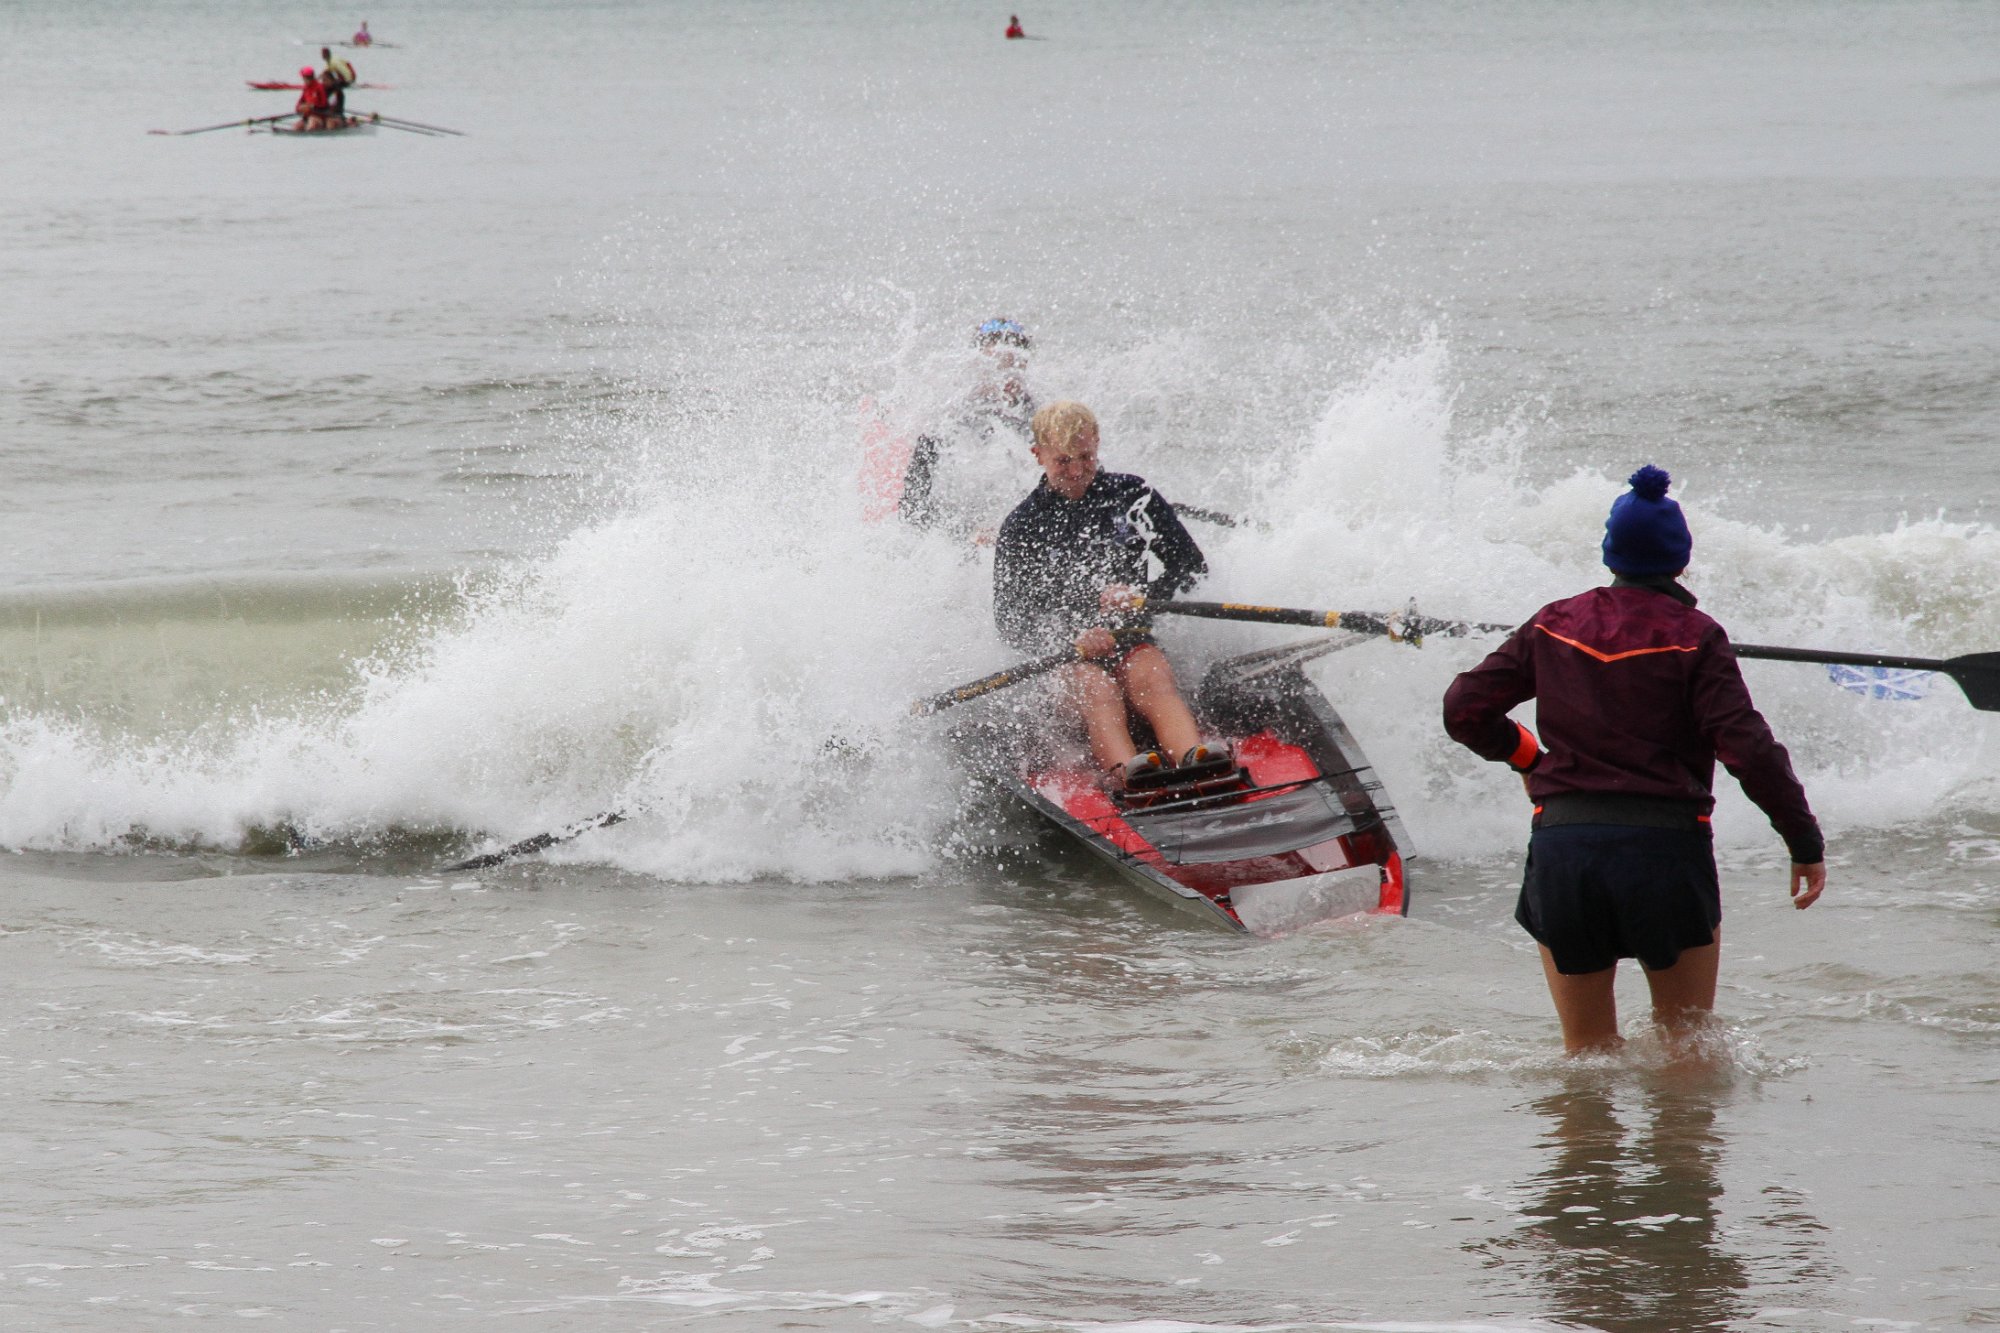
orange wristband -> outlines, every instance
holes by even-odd
[[[1540,758],[1540,746],[1537,738],[1525,727],[1516,722],[1518,737],[1517,746],[1506,762],[1517,772],[1528,772]]]

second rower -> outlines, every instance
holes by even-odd
[[[355,83],[357,75],[351,63],[331,53],[330,48],[322,47],[320,55],[325,67],[320,79],[327,92],[330,113],[337,118],[345,116],[344,98],[346,89]]]

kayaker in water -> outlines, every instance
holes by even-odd
[[[330,48],[322,47],[321,54],[324,65],[321,82],[327,90],[329,111],[336,118],[345,116],[344,98],[346,89],[356,82],[356,73],[351,63],[332,54]]]
[[[1025,327],[1011,318],[997,317],[982,322],[972,339],[982,358],[976,385],[950,409],[948,423],[918,437],[911,451],[898,504],[899,517],[917,527],[940,526],[969,541],[985,545],[993,540],[995,526],[1021,485],[1019,450],[1030,441],[1030,421],[1037,405],[1025,379],[1032,339]]]
[[[1026,653],[1045,654],[1069,645],[1084,659],[1056,673],[1065,701],[1082,717],[1096,761],[1125,783],[1165,769],[1205,763],[1222,756],[1205,746],[1164,653],[1148,636],[1120,644],[1111,630],[1131,626],[1136,597],[1164,599],[1191,588],[1206,571],[1205,559],[1168,502],[1137,476],[1104,472],[1098,466],[1099,426],[1092,412],[1080,402],[1060,401],[1042,408],[1032,417],[1033,452],[1044,478],[1001,524],[995,552],[994,616],[1002,637]],[[1153,728],[1160,748],[1140,752],[1126,722],[1128,702]]]
[[[1618,959],[1635,956],[1646,970],[1655,1023],[1677,1053],[1684,1053],[1713,1011],[1718,974],[1721,907],[1709,825],[1715,762],[1719,760],[1767,816],[1790,850],[1789,893],[1799,910],[1814,904],[1825,886],[1824,840],[1786,752],[1752,702],[1725,633],[1680,583],[1693,543],[1679,505],[1667,496],[1669,474],[1647,465],[1611,507],[1601,551],[1613,583],[1545,606],[1482,663],[1457,677],[1444,697],[1444,727],[1460,744],[1520,771],[1536,810],[1516,918],[1537,943],[1569,1053],[1611,1049],[1621,1044],[1613,986]],[[1541,740],[1507,716],[1508,709],[1534,698]]]
[[[308,66],[300,69],[302,88],[300,96],[295,104],[295,112],[299,118],[296,128],[302,132],[318,131],[328,128],[327,114],[329,101],[327,89],[319,81],[316,71]]]
[[[1010,15],[1009,24],[1004,35],[1008,39],[1024,39],[1026,34],[1017,15]]]

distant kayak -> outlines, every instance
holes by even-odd
[[[251,88],[261,90],[285,90],[296,91],[302,89],[303,84],[295,82],[267,81],[246,81]],[[391,90],[394,86],[369,82],[359,82],[350,87],[367,90]]]

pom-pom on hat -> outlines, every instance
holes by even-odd
[[[1602,545],[1603,563],[1613,571],[1627,576],[1644,577],[1676,574],[1687,566],[1692,546],[1691,536],[1679,504],[1666,496],[1671,480],[1668,472],[1649,464],[1632,474],[1628,480],[1631,490],[1614,501],[1605,525],[1606,534]]]

